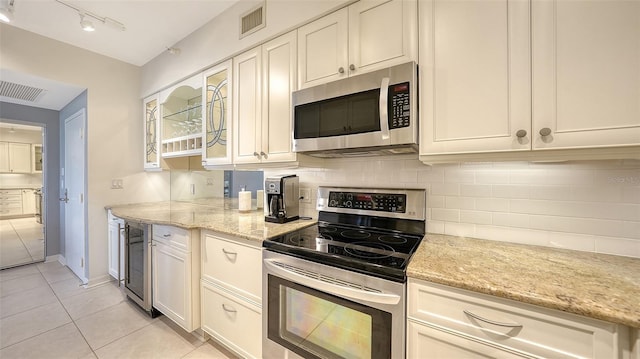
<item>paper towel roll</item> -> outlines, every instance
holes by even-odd
[[[251,203],[252,205],[251,196],[251,191],[240,191],[238,195],[239,203],[239,211],[242,212],[247,212],[251,211]]]
[[[264,202],[264,190],[257,190],[256,193],[256,200],[257,208],[259,209],[263,208]]]

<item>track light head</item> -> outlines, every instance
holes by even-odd
[[[83,13],[79,13],[80,17],[80,24],[83,30],[88,32],[92,32],[95,31],[95,28],[92,22],[92,21],[85,19],[85,15]]]
[[[0,1],[0,21],[7,23],[11,22],[13,18],[14,6],[14,0],[2,0],[4,1]]]

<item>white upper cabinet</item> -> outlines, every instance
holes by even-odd
[[[233,158],[235,164],[283,162],[296,161],[296,155],[292,150],[292,115],[291,92],[296,90],[296,32],[291,32],[244,53],[234,58],[234,127]]]
[[[420,154],[423,161],[490,159],[561,159],[638,157],[638,151],[624,146],[640,146],[640,1],[582,1],[560,0],[456,1],[430,0],[420,2],[420,41],[421,125]],[[599,147],[618,147],[605,151],[593,151]],[[465,154],[457,159],[446,155]],[[559,148],[564,151],[539,151]]]
[[[532,2],[533,132],[533,149],[540,149],[640,145],[640,1],[617,0],[605,1],[544,1],[536,0]]]
[[[159,135],[160,131],[160,123],[159,119],[160,115],[159,97],[157,93],[148,97],[143,100],[144,136],[143,142],[144,144],[144,170],[160,170],[160,139]]]
[[[25,143],[0,142],[0,172],[11,173],[32,173],[31,158],[31,144]]]
[[[391,66],[417,59],[417,5],[415,0],[373,0],[371,1],[359,1],[348,7],[321,18],[298,29],[299,48],[298,46],[299,88],[305,88],[346,77]]]
[[[436,0],[420,2],[420,76],[421,154],[530,150],[530,125],[531,121],[530,98],[529,3],[525,1],[457,1]]]
[[[202,123],[203,138],[202,155],[202,163],[204,167],[232,164],[232,147],[231,143],[232,123],[232,112],[230,95],[232,94],[232,61],[228,60],[206,71],[203,75],[203,81],[202,98],[206,101],[203,106]]]

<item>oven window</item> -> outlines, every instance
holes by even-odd
[[[268,279],[268,338],[304,357],[317,358],[389,358],[391,354],[391,314],[383,311],[354,302],[270,275]]]

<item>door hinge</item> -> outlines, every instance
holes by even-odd
[[[80,261],[80,267],[83,268],[84,266],[84,258],[81,258]]]
[[[83,201],[83,197],[84,197],[82,193],[80,195],[80,202],[82,205]]]

